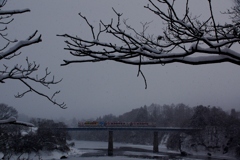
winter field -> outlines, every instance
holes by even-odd
[[[206,156],[206,153],[200,153],[191,155],[186,157],[181,157],[177,151],[173,151],[167,150],[165,146],[159,144],[159,149],[160,153],[152,153],[152,145],[139,145],[119,143],[114,143],[114,156],[108,157],[107,154],[107,148],[108,144],[107,142],[85,141],[69,141],[75,143],[75,147],[71,147],[71,149],[68,153],[54,152],[49,153],[43,152],[38,155],[34,154],[27,155],[21,155],[21,159],[28,159],[33,160],[37,159],[48,160],[59,160],[61,157],[66,156],[68,160],[79,160],[77,159],[86,160],[129,160],[127,159],[136,160],[148,160],[152,159],[171,160],[206,160],[210,158]],[[235,158],[228,156],[223,157],[218,155],[212,155],[211,160],[236,160]],[[17,160],[20,155],[16,155],[11,157],[12,160]],[[2,158],[2,154],[0,152],[0,158]]]

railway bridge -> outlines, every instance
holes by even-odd
[[[70,131],[89,131],[96,130],[96,131],[100,130],[104,130],[108,131],[108,156],[112,156],[113,154],[113,132],[116,131],[149,131],[153,132],[153,152],[155,153],[159,152],[158,143],[159,143],[158,136],[158,132],[164,131],[165,132],[179,132],[194,131],[198,131],[202,129],[198,128],[188,128],[170,127],[90,127],[90,126],[88,127],[69,128],[58,128],[58,129]]]

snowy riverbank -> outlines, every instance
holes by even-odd
[[[107,150],[108,144],[107,142],[85,141],[70,141],[75,143],[75,146],[70,148],[72,149],[67,153],[63,153],[55,151],[56,152],[42,152],[37,155],[33,154],[28,155],[28,154],[21,155],[21,158],[27,158],[33,160],[41,159],[44,160],[58,160],[64,156],[69,157],[66,159],[73,160],[77,160],[80,156],[82,160],[111,160],[128,160],[131,156],[131,160],[142,160],[142,159],[146,160],[156,158],[165,160],[169,160],[174,159],[173,156],[179,160],[203,160],[208,159],[205,153],[199,153],[192,156],[186,157],[180,157],[179,152],[167,150],[165,146],[159,144],[159,149],[160,153],[152,153],[152,145],[139,145],[119,143],[114,143],[114,157],[107,157]],[[212,160],[222,159],[229,160],[234,160],[236,159],[228,156],[223,157],[219,155],[212,155]],[[20,155],[16,155],[11,157],[12,160],[17,159]],[[0,158],[4,155],[0,154]]]

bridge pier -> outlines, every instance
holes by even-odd
[[[113,156],[113,131],[109,131],[108,142],[108,156]],[[159,146],[158,137],[158,131],[154,131],[153,136],[153,151],[154,153],[158,153],[159,151],[158,144]]]
[[[158,139],[158,131],[154,131],[153,135],[154,133],[153,138],[153,151],[154,153],[158,153],[159,151],[158,144],[159,146],[158,142],[159,144]]]
[[[108,156],[113,156],[113,131],[109,131],[108,142]]]

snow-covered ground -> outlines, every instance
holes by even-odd
[[[149,160],[154,158],[154,157],[159,159],[166,160],[171,160],[175,159],[182,160],[201,160],[208,159],[208,157],[204,156],[207,154],[201,153],[203,154],[198,156],[200,157],[181,157],[177,156],[178,152],[174,151],[171,151],[167,150],[165,146],[161,145],[159,145],[159,151],[162,153],[152,153],[153,146],[151,145],[139,145],[119,143],[114,143],[114,156],[109,157],[107,156],[107,152],[108,142],[83,141],[70,141],[75,143],[75,146],[71,148],[71,149],[68,153],[54,152],[41,152],[40,155],[33,154],[29,155],[22,155],[21,158],[27,158],[33,160],[41,159],[44,160],[59,160],[62,156],[66,156],[68,160],[79,160],[77,159],[86,160],[130,160],[128,159],[135,160]],[[212,160],[224,159],[227,160],[235,160],[234,158],[228,157],[224,157],[216,155],[212,157]],[[17,160],[17,159],[19,155],[14,155],[16,156],[11,157],[11,160]],[[0,152],[0,159],[3,156]],[[175,158],[171,158],[174,157],[175,155]]]
[[[82,160],[86,160],[85,159],[89,160],[91,159],[96,160],[94,159],[101,160],[109,159],[118,160],[122,160],[129,159],[129,155],[131,158],[131,160],[138,160],[143,158],[136,158],[137,156],[142,157],[144,157],[144,160],[148,160],[149,159],[145,157],[154,157],[152,156],[159,157],[166,157],[166,156],[159,154],[152,153],[153,146],[149,145],[136,145],[132,144],[116,143],[113,144],[115,149],[114,154],[115,156],[117,153],[117,156],[108,157],[107,154],[108,142],[104,142],[86,141],[74,141],[75,145],[68,154],[69,158],[72,160],[80,159],[79,158],[80,155]],[[121,152],[120,154],[118,150],[123,147],[128,148],[148,150],[151,152],[124,151],[119,151]],[[162,146],[158,146],[162,149],[166,151],[166,148]],[[86,157],[84,156],[86,153]]]
[[[90,156],[92,157],[81,157],[81,159],[85,160],[96,160],[94,159],[101,160],[109,159],[118,160],[122,160],[129,159],[130,156],[132,160],[146,160],[153,159],[153,157],[164,160],[171,160],[175,159],[182,160],[200,160],[209,159],[206,155],[208,154],[204,153],[194,153],[195,157],[182,157],[176,156],[180,153],[176,151],[167,150],[167,148],[163,145],[159,145],[159,149],[160,153],[152,153],[153,147],[152,145],[138,145],[130,144],[118,143],[114,142],[114,148],[115,150],[114,155],[118,155],[117,156],[109,157],[106,155],[100,154],[96,154],[96,157]],[[106,150],[108,146],[108,143],[106,142],[83,141],[82,141],[74,141],[75,143],[74,149],[78,149],[77,151],[73,149],[73,153],[77,153],[78,150],[80,152],[77,154],[72,154],[72,156],[70,151],[69,153],[69,157],[71,157],[71,160],[77,160],[79,156],[76,155],[82,155],[86,154],[93,155],[95,155],[90,153],[95,153],[100,152],[105,149]],[[213,155],[211,160],[219,160],[223,159],[228,160],[235,160],[235,158],[227,156],[217,155]],[[118,154],[120,148],[124,148],[124,150],[119,156]],[[140,148],[144,151],[143,152],[139,151]],[[170,158],[174,156],[175,154],[175,158]],[[138,151],[132,151],[134,150],[138,150]],[[107,154],[107,151],[104,153]]]

